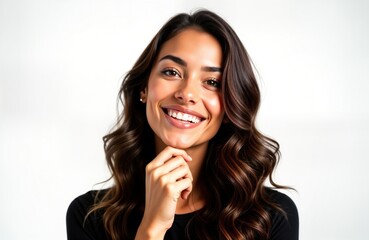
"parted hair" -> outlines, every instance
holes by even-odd
[[[179,14],[170,19],[157,33],[138,59],[132,68],[124,77],[118,96],[123,108],[112,131],[103,138],[107,162],[114,183],[96,203],[90,214],[101,210],[106,231],[113,240],[134,239],[138,227],[142,218],[145,204],[145,167],[155,156],[154,134],[148,124],[145,111],[145,105],[140,102],[140,93],[147,85],[151,70],[164,43],[185,29],[194,28],[212,35],[220,43],[222,50],[222,85],[221,89],[225,114],[225,120],[218,132],[210,141],[206,157],[200,174],[203,192],[207,202],[204,207],[196,212],[186,227],[187,239],[225,239],[229,240],[242,239],[252,240],[257,239],[268,239],[271,226],[271,216],[268,209],[281,209],[269,199],[265,185],[267,179],[273,187],[282,187],[273,182],[272,175],[280,156],[278,143],[272,139],[263,135],[256,129],[255,122],[260,102],[260,92],[247,51],[234,31],[225,20],[211,11],[200,10],[190,14]]]

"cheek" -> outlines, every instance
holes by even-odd
[[[157,89],[157,84],[152,83],[152,81],[149,81],[147,92],[147,98],[150,100],[154,100],[158,98],[158,92],[160,95],[160,91],[159,93]]]
[[[152,101],[157,101],[162,99],[168,96],[172,91],[170,84],[168,84],[164,81],[162,81],[159,79],[150,79],[148,85],[148,99],[150,99]]]
[[[213,118],[215,118],[219,117],[220,119],[221,120],[223,116],[224,112],[223,106],[223,102],[221,96],[210,96],[212,97],[208,97],[206,102],[207,108],[211,114]]]

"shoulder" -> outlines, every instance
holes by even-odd
[[[98,191],[90,191],[86,193],[79,196],[72,201],[69,206],[67,212],[67,219],[69,215],[70,216],[77,216],[83,215],[84,218],[85,216],[94,204],[95,203],[95,199],[97,195]]]
[[[281,210],[275,209],[269,211],[272,217],[271,239],[276,240],[283,239],[294,240],[298,240],[299,224],[299,219],[297,207],[291,198],[285,194],[275,190],[267,189],[267,192],[272,202],[278,205]]]
[[[285,194],[276,190],[275,190],[268,188],[266,189],[267,193],[273,203],[275,203],[281,207],[286,213],[297,214],[297,208],[295,204],[291,198]]]
[[[101,191],[90,191],[75,198],[70,204],[67,210],[66,219],[67,233],[68,239],[104,239],[102,238],[98,238],[95,236],[105,236],[105,231],[103,225],[102,219],[102,215],[97,212],[89,215],[88,214],[94,205],[96,201],[104,195],[105,190]]]

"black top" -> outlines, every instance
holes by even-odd
[[[84,218],[94,203],[96,191],[90,191],[78,197],[70,204],[67,213],[67,232],[68,240],[106,240],[110,239],[107,235],[103,225],[101,216],[91,215],[86,219]],[[298,238],[299,224],[298,211],[293,201],[286,195],[274,190],[269,190],[270,195],[272,200],[280,206],[285,211],[287,218],[281,213],[277,211],[270,211],[272,218],[272,225],[270,237],[271,240],[297,240]],[[176,214],[172,227],[167,232],[165,236],[165,240],[173,240],[184,239],[184,229],[187,223],[195,213],[188,213],[186,214]]]

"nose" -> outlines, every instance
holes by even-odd
[[[198,80],[194,79],[183,79],[183,80],[179,88],[175,93],[175,98],[181,102],[185,104],[194,104],[198,102],[199,101],[200,93],[200,85],[195,83],[199,82]]]

